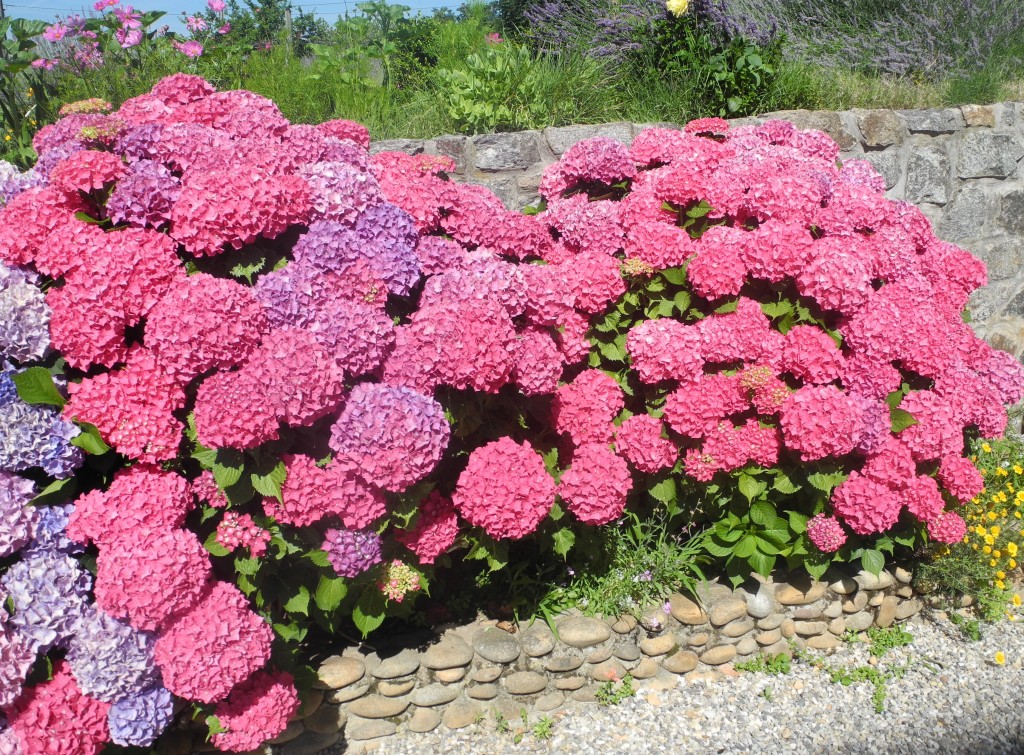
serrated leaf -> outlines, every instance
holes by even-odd
[[[671,504],[676,502],[678,494],[677,489],[677,483],[675,477],[669,477],[655,483],[648,488],[648,493],[656,500],[665,504]]]
[[[215,540],[217,536],[217,531],[213,530],[209,535],[204,543],[204,547],[212,556],[220,557],[228,555],[230,551]]]
[[[771,574],[776,562],[776,556],[754,551],[750,556],[746,557],[747,561],[754,570],[760,575],[768,578]]]
[[[735,299],[721,305],[714,310],[714,314],[726,314],[736,312],[738,308],[739,299]]]
[[[692,219],[698,219],[706,216],[713,211],[713,207],[705,200],[701,200],[699,203],[685,212],[686,216]]]
[[[802,533],[806,532],[807,524],[809,517],[801,513],[794,511],[790,511],[788,514],[788,520],[790,529],[794,532],[798,533]]]
[[[98,456],[106,453],[111,450],[110,446],[104,441],[95,425],[79,422],[78,425],[81,430],[80,434],[71,439],[71,444],[82,449],[87,453]]]
[[[869,549],[864,551],[861,557],[862,568],[877,577],[885,566],[885,558],[883,554],[877,550]]]
[[[571,530],[567,528],[563,528],[553,533],[554,549],[555,553],[561,556],[565,559],[575,543],[575,533]]]
[[[687,271],[686,266],[677,266],[662,270],[660,274],[663,276],[668,283],[679,286],[686,285],[687,281]]]
[[[353,622],[364,638],[382,625],[386,614],[386,602],[382,593],[374,587],[368,587],[362,594],[354,607],[352,615]]]
[[[218,487],[223,491],[239,482],[242,477],[244,466],[244,456],[235,449],[217,449],[214,461],[211,468]]]
[[[829,567],[829,563],[816,563],[805,559],[804,563],[804,567],[808,573],[813,579],[818,580],[822,577]]]
[[[776,511],[774,506],[770,502],[761,501],[752,505],[750,511],[750,520],[763,527],[768,527],[776,517]]]
[[[276,634],[286,641],[291,642],[299,641],[306,635],[306,630],[302,628],[296,623],[288,623],[279,622],[271,624]]]
[[[234,559],[234,564],[236,572],[249,576],[255,575],[259,570],[261,562],[255,558],[239,556]]]
[[[314,600],[317,606],[325,613],[329,614],[336,610],[348,592],[348,585],[344,578],[336,578],[321,576],[314,595]]]
[[[898,433],[907,428],[918,424],[916,418],[909,412],[903,409],[890,407],[891,430],[894,434]]]
[[[738,489],[748,501],[752,501],[763,493],[767,487],[766,483],[747,473],[741,473],[738,478]],[[774,515],[774,509],[772,509],[772,515]]]
[[[773,489],[784,495],[789,495],[794,494],[800,490],[801,486],[795,483],[788,476],[781,472],[780,471],[773,484]]]
[[[40,506],[55,504],[72,499],[77,491],[77,481],[73,476],[65,479],[55,481],[49,484],[30,501],[31,505]]]
[[[319,549],[314,550],[311,550],[304,554],[304,557],[316,566],[325,567],[331,566],[327,553],[323,550]]]
[[[894,541],[888,536],[879,537],[875,542],[875,549],[890,554],[888,555],[893,555],[894,551]]]
[[[822,472],[808,474],[808,481],[814,488],[825,493],[831,493],[832,490],[846,479],[847,475],[845,472],[834,472],[830,473]]]
[[[25,403],[36,405],[48,405],[62,407],[67,403],[56,387],[53,377],[47,369],[42,367],[31,367],[11,375],[19,396]]]
[[[743,537],[739,541],[733,548],[733,553],[736,557],[745,559],[750,557],[757,550],[757,541],[755,537],[748,534]]]
[[[206,470],[212,470],[213,466],[216,461],[217,455],[217,450],[213,449],[205,449],[203,450],[197,451],[192,454],[193,458]]]
[[[232,267],[228,274],[236,278],[244,278],[248,283],[252,284],[252,277],[263,269],[266,264],[266,258],[262,257],[250,263],[239,263]]]
[[[263,495],[275,498],[280,502],[282,501],[282,487],[287,475],[286,467],[283,461],[281,461],[267,473],[262,475],[254,472],[250,474],[250,480],[253,488],[259,493]]]
[[[785,300],[777,302],[770,302],[762,304],[761,308],[765,315],[771,318],[775,318],[794,313],[794,307],[791,301]]]
[[[703,544],[704,549],[713,556],[721,558],[728,556],[733,552],[732,548],[729,546],[725,546],[715,542],[712,538],[706,538]]]
[[[290,613],[297,613],[307,617],[308,615],[310,596],[309,590],[302,584],[297,593],[290,597],[284,605],[284,610]]]
[[[208,730],[209,736],[212,736],[216,734],[223,733],[227,731],[223,726],[218,717],[214,715],[208,715],[205,720]]]

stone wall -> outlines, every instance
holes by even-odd
[[[483,720],[518,720],[525,709],[530,720],[562,710],[595,704],[600,684],[630,675],[643,688],[675,687],[679,676],[714,676],[729,664],[763,653],[792,655],[794,648],[825,651],[839,646],[846,632],[862,633],[872,626],[886,627],[919,614],[925,601],[913,592],[910,573],[898,567],[875,576],[866,572],[816,581],[803,577],[777,581],[757,577],[735,590],[714,580],[701,586],[697,602],[678,593],[670,597],[667,612],[659,608],[638,619],[628,616],[610,620],[568,614],[555,619],[556,634],[542,621],[529,626],[486,620],[422,635],[388,638],[383,645],[348,647],[319,661],[318,683],[284,733],[271,742],[280,755],[306,755],[343,741],[354,754],[399,731],[424,732],[440,727],[459,729]]]
[[[787,111],[736,121],[738,125],[777,118],[829,133],[842,148],[842,158],[862,158],[871,162],[885,178],[889,197],[916,203],[932,221],[940,238],[962,245],[987,262],[990,284],[973,296],[971,305],[977,331],[996,345],[1021,357],[1024,353],[1024,117],[1024,103],[1013,103],[926,110]],[[572,126],[517,133],[442,137],[426,141],[400,140],[374,143],[371,151],[394,150],[451,156],[457,165],[455,179],[488,185],[510,208],[520,209],[536,200],[541,171],[578,140],[603,135],[629,144],[643,126],[626,122],[592,126]]]

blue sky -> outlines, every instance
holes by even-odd
[[[86,2],[79,0],[14,0],[10,2],[3,0],[8,16],[51,21],[57,16],[65,16],[77,13],[85,16],[87,9],[90,13],[94,0]],[[167,14],[164,21],[179,31],[183,28],[174,18],[183,14],[194,13],[206,7],[205,0],[187,0],[183,2],[152,0],[122,0],[122,5],[131,5],[140,10],[164,10]],[[354,12],[356,0],[309,0],[309,2],[292,2],[295,9],[301,8],[308,13],[314,13],[332,24],[347,9]],[[429,13],[435,7],[458,7],[462,0],[405,0],[401,4],[411,7],[413,15],[417,12]]]

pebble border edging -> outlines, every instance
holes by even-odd
[[[761,653],[791,653],[793,647],[827,650],[839,646],[846,631],[861,632],[872,626],[886,627],[917,614],[925,603],[911,588],[911,573],[899,567],[876,576],[866,572],[824,581],[795,578],[785,582],[759,579],[736,589],[712,580],[699,589],[700,603],[677,593],[668,600],[669,614],[659,609],[640,618],[599,619],[570,614],[556,619],[557,638],[543,621],[508,633],[492,619],[448,629],[425,644],[421,638],[396,638],[390,650],[350,647],[320,662],[318,684],[285,732],[269,743],[281,755],[310,755],[345,740],[356,752],[402,730],[425,733],[441,726],[458,730],[496,712],[508,720],[517,719],[524,708],[544,714],[572,705],[594,703],[601,683],[629,675],[645,684],[676,675],[708,675],[724,664]]]

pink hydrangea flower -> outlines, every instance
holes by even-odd
[[[566,503],[568,508],[579,520],[592,525],[606,524],[621,516],[625,508],[627,495],[633,487],[629,469],[624,459],[610,450],[606,444],[590,443],[577,448],[573,456],[572,465],[563,473],[558,486],[558,494]]]
[[[528,441],[518,445],[512,438],[504,437],[471,451],[467,466],[460,475],[457,487],[452,496],[455,507],[470,524],[481,527],[492,537],[500,539],[519,539],[533,532],[552,507],[555,495],[555,483],[545,468],[544,461]]]
[[[162,675],[164,684],[174,695],[210,704],[226,698],[234,687],[247,679],[264,666],[270,655],[273,631],[267,622],[251,610],[245,597],[234,585],[218,581],[204,593],[200,601],[189,610],[176,614],[158,634],[154,650],[154,660]]]
[[[386,512],[383,496],[340,465],[333,462],[322,468],[317,466],[314,460],[305,456],[286,456],[287,477],[282,490],[283,502],[279,503],[268,498],[265,502],[267,513],[279,522],[302,526],[308,526],[327,516],[333,515],[341,519],[348,528],[361,529],[370,525]]]
[[[395,530],[395,539],[415,553],[421,564],[433,564],[438,556],[444,553],[454,544],[459,531],[458,520],[452,500],[441,496],[437,491],[433,491],[421,502],[416,525],[410,530]]]
[[[780,413],[780,424],[787,447],[800,453],[803,461],[812,461],[829,457],[839,457],[853,450],[864,428],[864,414],[860,404],[834,386],[805,386],[790,395],[783,404]]]
[[[553,409],[555,426],[558,431],[567,434],[578,444],[610,441],[613,432],[612,421],[624,406],[624,396],[621,388],[613,378],[600,370],[590,369],[579,374],[573,382],[562,386],[557,391]]]
[[[963,503],[967,503],[980,494],[984,488],[984,480],[979,471],[969,459],[959,456],[948,456],[941,459],[938,476],[944,488],[955,498]]]
[[[831,553],[839,550],[845,542],[847,537],[839,521],[835,518],[819,513],[807,522],[807,534],[812,543],[822,552]]]
[[[680,452],[672,441],[663,437],[663,421],[644,413],[627,418],[615,432],[615,444],[619,453],[641,472],[654,473],[673,466]]]
[[[928,532],[930,537],[937,542],[949,544],[954,544],[962,541],[966,535],[967,529],[966,523],[960,515],[954,512],[946,512],[938,517],[928,522]]]
[[[255,749],[268,740],[277,736],[284,730],[293,714],[298,710],[300,703],[292,675],[285,672],[273,672],[259,671],[230,691],[228,698],[215,706],[213,713],[224,730],[213,736],[212,742],[219,750],[240,752]]]
[[[107,717],[110,704],[98,701],[84,694],[78,687],[66,661],[58,661],[54,665],[52,678],[30,688],[6,711],[9,725],[15,734],[21,752],[51,755],[96,755],[109,740]]]
[[[852,531],[860,535],[868,535],[884,533],[897,523],[903,505],[902,495],[887,486],[855,471],[846,480],[833,491],[831,500],[834,511]]]

